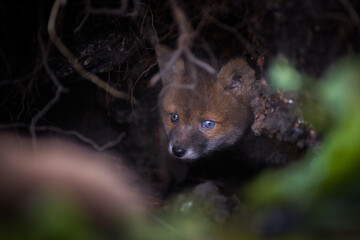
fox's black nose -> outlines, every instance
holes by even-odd
[[[186,149],[179,147],[175,147],[175,145],[172,149],[173,152],[175,156],[180,157],[184,156],[185,152],[186,154]]]

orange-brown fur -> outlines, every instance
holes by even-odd
[[[250,125],[252,120],[252,115],[249,105],[249,100],[251,93],[250,89],[255,77],[254,70],[248,65],[244,59],[238,58],[230,61],[222,67],[217,75],[212,75],[200,68],[194,67],[190,68],[183,60],[178,60],[174,66],[166,66],[171,56],[171,51],[163,47],[157,49],[158,60],[161,72],[164,87],[159,100],[159,105],[161,117],[167,134],[169,138],[169,153],[184,160],[190,160],[199,158],[214,151],[231,145],[241,138]],[[207,120],[215,121],[215,126],[211,129],[203,128],[202,123]],[[173,147],[182,149],[186,152],[177,154]],[[175,122],[171,120],[171,114],[177,114],[178,118]]]

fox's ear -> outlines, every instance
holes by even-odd
[[[175,62],[171,64],[171,61],[174,56],[174,51],[166,46],[162,45],[158,45],[155,50],[156,50],[157,59],[163,84],[165,85],[169,83],[176,82],[184,72],[184,63],[181,57],[182,56],[178,56]]]
[[[237,58],[232,60],[231,60],[224,65],[220,70],[217,76],[219,83],[221,84],[225,91],[233,94],[240,95],[248,92],[251,83],[255,81],[255,72],[248,64],[245,59],[241,58]]]

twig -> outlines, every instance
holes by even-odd
[[[144,71],[143,71],[134,83],[132,87],[133,88],[134,88],[142,76],[146,74],[148,72],[154,67],[157,65],[157,60],[156,62],[152,64]]]
[[[139,8],[139,3],[135,0],[133,1],[134,7],[131,13],[127,13],[128,4],[128,0],[123,0],[121,6],[118,8],[105,8],[107,7],[101,8],[92,8],[90,0],[86,0],[86,12],[84,17],[79,25],[79,26],[74,29],[74,33],[78,32],[82,27],[88,18],[90,14],[102,14],[119,16],[130,17],[136,16],[138,12]]]
[[[59,81],[49,66],[47,62],[47,55],[44,48],[43,43],[42,43],[40,34],[38,34],[38,40],[40,47],[43,65],[51,80],[52,80],[56,87],[56,92],[53,98],[33,117],[32,118],[29,128],[30,133],[32,138],[32,145],[35,150],[36,150],[36,133],[35,128],[36,124],[38,121],[40,119],[50,110],[53,105],[57,103],[60,97],[61,93],[67,91]]]
[[[181,55],[182,54],[184,53],[185,57],[189,61],[193,63],[199,67],[204,69],[206,71],[211,74],[215,74],[216,73],[215,69],[205,62],[199,59],[194,55],[193,54],[190,49],[192,45],[194,35],[189,23],[185,15],[177,5],[175,1],[176,0],[169,0],[172,8],[174,17],[176,21],[180,31],[180,35],[178,39],[178,45],[180,49],[182,49]]]
[[[203,61],[195,57],[196,56],[191,53],[188,53],[187,56],[189,60],[199,67],[202,68],[211,74],[214,74],[215,72],[214,68],[210,66],[210,65]]]
[[[90,14],[90,12],[87,8],[86,11],[85,15],[82,19],[80,23],[73,31],[75,33],[79,32],[87,20]]]
[[[154,33],[155,39],[157,44],[159,44],[159,40],[157,36],[157,32],[155,27],[154,24],[154,17],[152,12],[150,8],[149,7],[149,11],[151,15],[151,22],[152,30],[153,28],[155,35]]]
[[[43,132],[48,131],[54,132],[70,136],[74,136],[80,140],[92,146],[96,150],[101,152],[113,147],[117,145],[124,138],[126,134],[124,132],[122,133],[117,137],[113,140],[102,145],[99,145],[89,138],[85,136],[74,130],[64,130],[60,128],[52,126],[34,126],[34,130],[38,132],[43,131]],[[0,125],[0,129],[19,128],[28,128],[28,124],[24,123],[15,123],[6,125]]]
[[[50,15],[48,23],[48,30],[49,36],[51,40],[57,48],[62,54],[69,62],[76,71],[84,78],[94,83],[99,87],[103,89],[114,97],[124,99],[129,101],[130,99],[127,93],[122,92],[117,90],[101,79],[95,75],[88,72],[82,66],[78,61],[70,50],[65,46],[56,33],[55,24],[60,7],[66,5],[66,0],[56,0],[53,5]],[[136,100],[133,101],[137,104]]]
[[[32,139],[32,145],[35,150],[36,150],[36,134],[35,127],[38,120],[42,118],[59,99],[62,91],[58,88],[57,89],[55,95],[45,106],[42,110],[37,113],[32,119],[30,124],[29,129]]]
[[[163,70],[156,74],[150,79],[149,86],[153,87],[161,78],[166,76],[166,75],[170,70],[176,63],[176,62],[179,58],[181,55],[183,51],[181,47],[179,47],[172,55],[168,62],[167,63]]]
[[[134,7],[132,11],[133,12],[128,13],[126,12],[128,8],[128,1],[126,0],[124,0],[119,8],[105,8],[107,7],[101,8],[95,8],[91,7],[89,0],[88,3],[90,13],[95,14],[103,14],[110,15],[123,16],[127,17],[128,16],[132,17],[137,15],[139,8],[139,4],[137,1],[133,1]]]
[[[159,40],[157,35],[157,31],[154,25],[154,17],[152,12],[150,6],[147,6],[147,10],[145,14],[144,15],[141,25],[140,30],[140,34],[143,34],[143,30],[146,17],[148,13],[149,12],[151,16],[151,27],[154,33],[153,36],[154,36],[155,44],[158,45],[159,45]]]
[[[176,62],[182,55],[190,63],[192,63],[197,66],[203,69],[211,74],[215,74],[216,72],[214,68],[205,62],[199,59],[191,52],[191,48],[193,43],[194,34],[186,17],[182,10],[176,4],[175,0],[169,0],[170,5],[173,12],[174,18],[178,26],[180,33],[177,42],[177,48],[164,68],[160,73],[154,75],[150,81],[149,85],[154,86],[160,79],[160,78],[165,76],[176,63]],[[191,64],[189,64],[189,67],[192,68],[191,70],[195,70]],[[194,71],[189,72],[194,76]],[[195,77],[191,79],[196,79]]]
[[[42,64],[43,63],[41,63],[37,65],[33,71],[21,77],[16,79],[2,80],[0,83],[0,87],[2,87],[4,85],[18,84],[19,83],[26,80],[27,79],[33,76],[43,67]]]
[[[37,91],[36,85],[32,78],[29,77],[33,76],[32,75],[36,76],[35,75],[43,66],[43,61],[41,61],[33,71],[32,73],[24,77],[24,80],[28,79],[26,78],[30,78],[30,80],[31,81],[23,81],[27,83],[27,85],[24,89],[24,87],[21,87],[23,93],[21,99],[21,108],[18,114],[17,115],[17,119],[19,119],[23,113],[24,111],[25,113],[26,108],[25,104],[27,103],[28,104],[27,109],[28,109],[28,113],[31,115],[30,105],[35,101],[25,101],[25,100],[28,95],[27,91],[28,92],[35,92],[39,93],[36,91],[32,91],[33,86]],[[31,94],[29,94],[29,96],[34,96]]]

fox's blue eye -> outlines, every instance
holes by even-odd
[[[177,121],[179,117],[178,114],[172,113],[171,114],[171,120],[172,122],[176,122]]]
[[[203,120],[202,127],[203,127],[210,130],[210,129],[214,128],[215,124],[215,122],[211,120],[205,120],[204,122]]]

